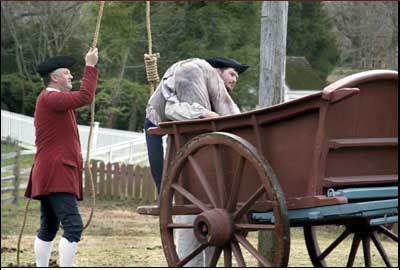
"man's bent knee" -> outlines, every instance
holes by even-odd
[[[56,235],[58,231],[58,226],[57,228],[51,229],[46,229],[40,228],[38,232],[37,236],[40,240],[50,242],[48,241],[53,241],[56,236]]]
[[[72,215],[65,218],[67,219],[63,222],[63,224],[64,232],[63,237],[67,239],[71,242],[79,242],[83,231],[83,224],[82,219],[80,215]]]

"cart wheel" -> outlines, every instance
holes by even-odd
[[[349,224],[344,225],[344,231],[340,233],[338,237],[321,252],[317,237],[317,228],[323,226],[316,226],[308,225],[304,226],[304,232],[307,249],[312,263],[315,267],[328,267],[326,260],[328,260],[330,254],[334,258],[334,250],[337,248],[344,248],[340,244],[347,238],[353,234],[351,245],[349,251],[347,261],[344,258],[339,260],[346,264],[346,267],[351,267],[353,266],[360,242],[362,242],[364,263],[366,267],[371,267],[371,254],[370,245],[371,239],[387,267],[393,267],[386,252],[378,233],[385,235],[392,241],[398,242],[398,236],[383,225],[377,226],[371,226],[368,219],[362,219],[360,220],[354,220]],[[338,261],[336,257],[333,261]]]
[[[285,200],[279,184],[273,171],[267,162],[249,142],[235,135],[226,133],[216,132],[197,136],[191,140],[180,150],[169,168],[161,188],[160,199],[160,226],[161,238],[165,255],[169,266],[174,267],[189,265],[192,260],[205,249],[212,247],[210,258],[206,264],[210,267],[220,266],[229,267],[236,264],[241,267],[252,264],[266,266],[286,266],[288,262],[290,246],[290,231]],[[257,251],[257,245],[253,243],[255,238],[249,231],[270,230],[275,234],[275,255],[270,261]],[[198,244],[193,250],[189,250],[184,258],[178,257],[174,236],[178,229],[188,230],[194,234]],[[263,202],[269,202],[268,211],[274,211],[274,224],[250,223],[250,212]],[[185,199],[184,206],[188,209],[198,209],[193,213],[197,215],[193,222],[179,223],[174,220],[174,216],[184,214],[179,210],[175,195]],[[232,257],[236,258],[232,265]]]

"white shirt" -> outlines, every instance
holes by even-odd
[[[49,91],[62,92],[59,90],[54,88],[48,87],[47,86],[46,90]]]

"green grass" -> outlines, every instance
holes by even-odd
[[[10,143],[7,143],[2,141],[1,144],[1,154],[12,152],[15,150],[15,145]]]

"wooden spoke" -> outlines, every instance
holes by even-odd
[[[387,254],[386,253],[384,247],[383,247],[376,231],[377,230],[372,230],[370,236],[375,246],[379,252],[387,267],[392,267],[392,265]]]
[[[231,247],[232,246],[229,245],[225,246],[224,251],[224,267],[232,267],[232,252]]]
[[[225,267],[246,267],[247,262],[243,256],[258,257],[251,261],[259,260],[263,266],[271,266],[256,250],[256,245],[246,239],[248,231],[272,230],[276,234],[278,247],[273,262],[276,266],[287,265],[290,246],[290,235],[287,208],[280,185],[271,167],[259,151],[249,142],[245,139],[233,134],[222,132],[211,132],[191,138],[192,134],[185,134],[185,145],[181,144],[177,146],[175,141],[169,144],[175,154],[171,156],[164,177],[163,190],[160,194],[159,206],[160,226],[160,235],[166,260],[169,267],[179,267],[191,265],[202,253],[208,247],[213,247],[209,253],[211,257],[207,258],[207,267],[215,267],[223,263]],[[185,252],[187,254],[179,256],[175,236],[175,232],[181,230],[192,232],[200,239],[200,243]],[[251,217],[246,216],[252,211],[267,211],[274,211],[276,219],[275,224],[251,223]],[[186,221],[175,219],[176,215],[201,215],[197,220],[196,225]],[[175,129],[173,136],[179,137],[178,127],[174,125]],[[246,174],[250,175],[252,179],[246,179]],[[233,238],[236,233],[238,238]]]
[[[362,241],[363,246],[363,250],[365,266],[367,267],[371,267],[371,260],[370,245],[370,241],[369,236],[363,236]]]
[[[277,227],[275,225],[271,224],[235,224],[235,229],[240,230],[254,231],[261,230],[273,230]]]
[[[242,217],[250,208],[265,192],[265,190],[263,186],[261,186],[246,202],[242,205],[240,209],[236,211],[233,217],[234,220],[236,220]]]
[[[239,156],[238,165],[235,167],[237,168],[234,175],[232,183],[232,187],[230,192],[229,201],[228,199],[227,207],[228,211],[234,211],[235,209],[240,188],[240,181],[242,177],[244,169],[245,161],[244,157],[243,156]]]
[[[175,267],[181,267],[185,265],[185,264],[191,260],[206,248],[207,248],[209,244],[203,244],[198,247],[191,253],[183,259],[177,263]]]
[[[249,252],[251,254],[258,260],[263,267],[272,267],[272,265],[268,260],[267,262],[266,258],[259,253],[256,248],[254,248],[250,242],[243,236],[238,234],[234,234],[235,239],[243,245]]]
[[[308,251],[313,265],[317,267],[327,267],[328,265],[324,260],[334,249],[339,248],[338,245],[342,243],[343,247],[343,240],[350,235],[354,236],[351,243],[351,247],[347,259],[346,267],[353,267],[358,252],[362,242],[363,256],[365,267],[371,267],[372,263],[372,259],[377,259],[378,257],[371,255],[371,238],[382,259],[387,267],[392,267],[389,254],[383,245],[383,243],[379,238],[379,232],[387,232],[387,228],[382,229],[378,226],[371,226],[368,218],[364,219],[354,218],[356,219],[350,219],[345,223],[346,228],[335,241],[332,242],[321,254],[320,247],[317,243],[316,232],[313,228],[313,226],[304,226],[304,233]],[[390,232],[389,234],[394,238],[398,237]]]
[[[212,149],[214,157],[216,173],[217,181],[218,195],[219,199],[218,204],[219,202],[218,207],[222,208],[224,206],[225,200],[226,189],[225,188],[224,177],[222,159],[220,149],[221,148],[217,145],[212,145]]]
[[[246,267],[246,264],[240,248],[240,247],[236,241],[231,241],[231,248],[235,257],[239,267]]]
[[[349,229],[347,229],[329,246],[328,247],[328,248],[318,256],[318,259],[322,260],[327,256],[348,236],[351,232]]]
[[[398,235],[397,235],[384,226],[382,225],[381,225],[377,227],[378,230],[393,240],[397,242],[398,242]]]
[[[213,255],[210,262],[209,267],[216,267],[217,264],[221,254],[222,250],[222,248],[218,247],[216,247],[213,253]]]
[[[351,267],[353,266],[356,255],[359,245],[361,238],[357,235],[359,234],[355,234],[353,238],[352,244],[349,256],[347,263],[347,267]]]
[[[179,229],[177,228],[186,229],[190,229],[194,227],[193,224],[179,223],[170,223],[166,226],[168,226],[168,228],[175,228]]]
[[[214,208],[217,208],[218,205],[216,200],[216,196],[213,191],[207,180],[203,171],[197,162],[193,157],[189,155],[188,158],[190,163],[202,186]]]
[[[172,188],[174,189],[183,196],[191,202],[202,210],[205,211],[210,210],[210,208],[205,204],[195,197],[191,193],[181,186],[177,184],[172,184],[171,187]]]

